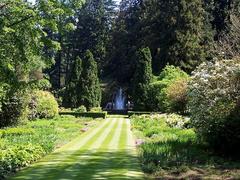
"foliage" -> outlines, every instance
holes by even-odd
[[[238,146],[240,141],[239,137],[239,131],[240,125],[239,116],[240,86],[239,76],[240,64],[239,58],[232,60],[223,60],[214,62],[204,63],[199,66],[194,72],[189,87],[189,104],[188,104],[191,115],[191,120],[193,124],[197,131],[198,135],[208,142],[214,149],[222,153],[224,152],[230,155],[238,155],[238,152],[235,151]]]
[[[107,112],[103,111],[104,112],[77,112],[67,111],[69,112],[65,111],[67,112],[60,112],[60,115],[71,115],[77,117],[82,117],[97,118],[101,118],[106,119],[107,117]]]
[[[29,105],[30,113],[29,115],[31,119],[42,118],[52,118],[58,114],[58,104],[55,98],[51,93],[46,91],[37,90],[33,92],[31,103]]]
[[[31,128],[9,128],[11,129],[0,130],[0,137],[3,138],[7,136],[14,136],[25,135],[29,135],[34,134],[34,130]]]
[[[83,61],[84,62],[83,66],[84,66],[83,70],[83,74],[82,78],[83,82],[82,87],[83,87],[81,95],[83,99],[83,105],[89,110],[93,107],[99,107],[101,102],[101,89],[99,80],[98,75],[98,70],[96,61],[95,61],[92,53],[90,52],[92,51],[87,50],[84,56]]]
[[[52,86],[51,85],[51,84],[48,79],[42,79],[38,80],[31,82],[29,86],[31,86],[29,87],[33,89],[46,90],[44,91],[50,90]]]
[[[136,61],[137,65],[136,70],[134,75],[133,84],[133,88],[132,93],[134,104],[134,108],[138,110],[145,110],[146,108],[147,94],[149,85],[151,82],[153,77],[152,73],[152,69],[151,64],[152,60],[151,53],[149,48],[144,48],[137,51],[136,56]]]
[[[28,166],[33,162],[40,159],[44,155],[51,152],[55,149],[63,145],[72,140],[72,137],[79,135],[80,131],[85,125],[87,122],[88,128],[95,125],[97,121],[94,121],[90,118],[76,118],[72,116],[61,116],[63,117],[58,117],[50,121],[46,119],[42,119],[37,121],[28,121],[26,125],[19,126],[12,128],[7,128],[0,131],[0,179],[4,178],[8,174],[14,172],[23,167]]]
[[[90,112],[102,112],[102,108],[100,107],[94,107],[90,109]]]
[[[81,105],[81,106],[75,109],[74,108],[74,112],[87,112],[87,110],[85,106]]]
[[[37,160],[45,154],[45,153],[42,147],[38,145],[26,144],[28,145],[20,145],[20,144],[15,146],[9,147],[6,149],[1,149],[0,154],[0,163],[1,167],[0,172],[0,177],[4,177],[3,175],[8,173],[9,172],[14,172],[19,168],[27,166],[33,162]]]
[[[59,29],[58,33],[53,34],[50,32],[48,33],[51,38],[59,42],[61,46],[61,50],[56,54],[54,54],[54,58],[56,62],[47,72],[50,74],[50,78],[54,89],[56,90],[65,86],[68,86],[68,80],[70,79],[72,67],[76,61],[76,57],[83,57],[84,53],[89,49],[93,54],[98,65],[99,74],[102,74],[106,61],[107,52],[108,47],[108,43],[111,37],[111,33],[110,33],[116,11],[116,2],[113,0],[91,0],[87,1],[83,0],[66,1],[62,1],[58,0],[59,10],[64,6],[65,13],[60,14],[57,19],[58,19],[57,26]],[[73,27],[68,30],[65,27],[69,24]],[[82,6],[76,6],[74,2],[77,2],[81,5],[83,2]]]
[[[140,139],[143,143],[138,146],[138,154],[143,171],[149,174],[150,173],[153,179],[159,178],[168,179],[168,178],[175,179],[181,177],[185,179],[199,178],[203,179],[207,177],[214,178],[218,177],[224,169],[231,172],[232,167],[239,167],[239,164],[217,156],[214,156],[207,145],[200,142],[196,134],[193,129],[184,129],[174,126],[170,127],[171,123],[167,126],[165,122],[172,122],[176,118],[184,119],[186,118],[174,115],[166,115],[143,116],[132,116],[131,121],[133,131],[136,137]],[[236,176],[228,175],[228,177],[234,177]],[[200,171],[200,173],[196,172]]]
[[[164,103],[166,107],[167,111],[172,112],[177,112],[182,114],[186,113],[187,99],[187,94],[188,80],[184,78],[183,79],[177,80],[173,83],[169,85],[166,89],[166,98],[164,102]]]
[[[26,94],[26,89],[20,85],[21,86],[17,86],[9,88],[5,91],[5,95],[6,96],[2,97],[0,104],[0,127],[4,127],[8,126],[15,125],[26,120],[27,118],[27,105],[29,101],[29,97]]]
[[[206,163],[209,157],[204,151],[203,147],[197,142],[197,137],[192,129],[182,129],[172,126],[172,128],[165,123],[172,121],[168,119],[173,117],[166,115],[159,115],[157,116],[136,116],[131,119],[133,130],[138,133],[143,134],[139,137],[144,139],[144,143],[139,147],[139,155],[143,170],[148,173],[152,173],[160,169],[167,169],[175,167],[179,167],[183,165],[190,165],[199,164],[203,162]]]
[[[149,88],[148,95],[147,108],[153,110],[153,111],[172,112],[183,112],[185,111],[184,107],[186,102],[185,101],[184,96],[186,96],[184,91],[184,87],[182,87],[182,91],[177,91],[180,89],[172,89],[171,85],[172,86],[176,86],[179,81],[187,81],[188,77],[188,75],[178,67],[171,66],[167,65],[163,70],[155,82],[151,83]],[[181,94],[181,98],[179,100],[178,98]],[[180,102],[180,105],[176,104]],[[170,93],[170,90],[174,90],[172,91]],[[174,96],[171,96],[170,98],[170,94]],[[183,107],[182,105],[181,103],[183,103]]]
[[[83,69],[82,60],[78,57],[77,57],[73,66],[72,69],[67,85],[64,98],[64,103],[63,101],[64,106],[74,108],[79,107],[83,100],[82,97],[83,81],[82,73]]]
[[[194,68],[204,60],[211,58],[210,54],[213,48],[212,43],[214,35],[211,20],[211,13],[207,12],[207,8],[212,4],[207,1],[205,10],[205,1],[191,0],[174,0],[162,1],[150,0],[146,1],[142,0],[127,0],[120,3],[120,12],[114,25],[112,36],[112,47],[110,51],[109,65],[108,68],[109,74],[113,75],[121,83],[126,84],[132,83],[128,80],[133,78],[136,67],[134,52],[141,47],[149,47],[152,53],[152,64],[154,75],[159,74],[164,67],[168,64],[178,66],[188,72],[192,71]]]

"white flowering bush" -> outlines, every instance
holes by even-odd
[[[189,84],[188,99],[188,105],[191,116],[191,121],[199,135],[211,145],[215,148],[222,151],[227,151],[238,144],[240,145],[240,76],[240,59],[235,59],[233,60],[225,60],[213,62],[209,62],[201,64],[193,73],[192,78]]]

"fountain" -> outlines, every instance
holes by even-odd
[[[123,93],[123,92],[122,88],[120,88],[117,93],[115,97],[114,102],[115,106],[114,104],[114,110],[125,110],[125,99],[126,99]]]

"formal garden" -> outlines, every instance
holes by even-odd
[[[0,179],[70,179],[199,179],[240,179],[240,17],[240,4],[238,0],[228,2],[213,0],[146,0],[75,0],[71,1],[57,0],[0,0]]]

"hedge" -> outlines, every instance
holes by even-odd
[[[159,112],[150,112],[136,111],[129,111],[128,114],[129,118],[130,117],[134,115],[145,115],[148,114],[146,115],[153,114],[162,114]]]
[[[76,117],[84,117],[99,118],[104,118],[104,120],[107,116],[107,112],[61,112],[58,114],[63,115],[72,115]]]

